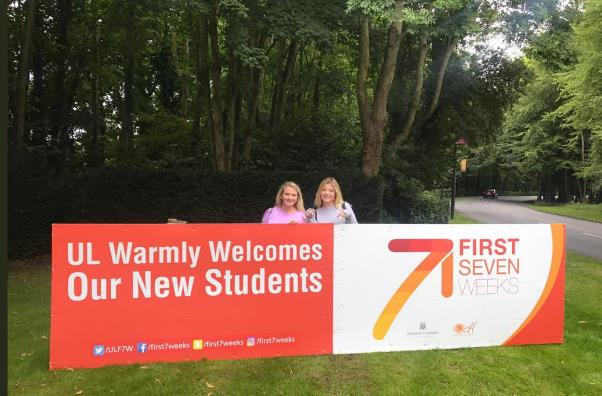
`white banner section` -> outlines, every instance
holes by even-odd
[[[564,309],[564,225],[537,224],[533,225],[343,225],[335,227],[334,261],[333,350],[334,354],[485,346],[536,343],[562,342]]]

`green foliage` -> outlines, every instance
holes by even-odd
[[[550,202],[556,199],[565,202],[575,198],[582,201],[600,199],[602,181],[599,130],[602,130],[602,120],[599,109],[602,105],[602,76],[600,72],[602,61],[599,54],[602,31],[599,26],[602,6],[600,1],[593,1],[586,4],[583,14],[577,5],[572,4],[561,11],[553,12],[547,28],[534,38],[526,52],[530,57],[528,64],[534,76],[521,98],[507,115],[505,130],[500,140],[506,148],[497,155],[502,168],[516,177],[537,179],[540,185],[540,193],[545,201]]]
[[[140,163],[144,165],[145,162],[155,168],[167,168],[172,167],[176,164],[184,162],[195,156],[195,152],[192,149],[190,134],[190,123],[187,119],[177,116],[172,113],[165,111],[161,111],[150,114],[140,114],[139,123],[139,133],[136,137],[136,154],[141,157]]]
[[[248,15],[249,9],[243,2],[236,0],[219,0],[219,5],[220,9],[225,11],[234,13],[237,16],[241,18],[246,18]]]
[[[508,60],[499,51],[483,51],[477,55],[462,53],[451,59],[445,76],[444,89],[440,98],[438,109],[430,121],[414,134],[412,141],[399,151],[397,160],[386,165],[397,170],[385,170],[383,174],[387,179],[412,178],[416,179],[416,183],[401,182],[395,189],[397,194],[407,195],[411,198],[416,191],[450,187],[454,145],[459,138],[464,138],[473,152],[471,154],[458,152],[458,158],[469,158],[469,168],[471,173],[463,186],[473,194],[477,194],[485,188],[490,188],[498,179],[498,161],[493,154],[497,152],[498,145],[493,143],[502,128],[505,112],[520,95],[522,88],[530,73],[521,60]],[[403,126],[405,104],[391,109],[391,131],[397,131]],[[406,91],[413,87],[396,87],[391,97],[394,103],[402,102]],[[400,75],[406,74],[406,70],[399,70]],[[407,219],[409,214],[405,213],[401,218]],[[431,88],[426,89],[427,94]]]
[[[383,205],[390,222],[405,223],[447,223],[449,207],[449,196],[451,184],[447,170],[451,170],[451,162],[450,153],[439,147],[432,152],[432,157],[427,161],[418,154],[425,148],[407,145],[401,151],[401,156],[405,161],[387,161],[383,173],[386,183]],[[423,166],[419,167],[413,166],[418,157]],[[433,162],[438,162],[438,167],[433,166]]]
[[[517,6],[517,1],[487,2],[463,0],[404,1],[342,0],[284,0],[271,2],[242,0],[120,2],[112,0],[63,3],[71,7],[63,11],[51,0],[38,0],[26,102],[25,151],[16,173],[26,177],[75,177],[95,168],[125,166],[138,169],[211,172],[218,167],[216,137],[224,138],[229,166],[226,171],[244,169],[272,171],[292,170],[335,173],[339,170],[359,170],[363,145],[357,101],[358,13],[371,17],[369,86],[368,97],[374,94],[391,21],[403,21],[405,32],[400,49],[393,88],[389,96],[387,138],[398,132],[406,119],[413,92],[419,36],[426,35],[431,48],[427,54],[424,86],[417,119],[428,110],[443,52],[450,39],[472,39],[493,26],[505,13],[505,5]],[[383,171],[387,188],[387,205],[393,218],[412,222],[409,203],[422,202],[421,190],[448,189],[454,141],[463,136],[473,146],[490,144],[501,125],[503,112],[518,94],[526,76],[523,64],[482,48],[475,54],[458,50],[451,57],[436,113],[417,129]],[[9,119],[14,130],[14,88],[25,21],[25,2],[13,2],[9,10]],[[493,170],[498,162],[480,151],[476,168],[490,179],[500,176]],[[532,142],[543,140],[551,124],[570,129],[559,117],[545,120],[539,130],[533,128]],[[543,54],[565,54],[564,48],[554,53],[554,39],[541,46]],[[207,21],[217,28],[217,39],[208,46]],[[548,34],[567,33],[567,17],[553,20],[564,24]],[[518,151],[491,149],[497,155],[518,156]],[[594,172],[596,162],[580,168],[574,172]],[[534,151],[524,156],[536,162],[542,151]],[[531,12],[540,2],[530,2],[522,11]],[[568,158],[562,158],[557,167],[566,170]],[[572,134],[567,142],[575,148],[577,134]],[[250,159],[243,149],[250,141]],[[598,136],[596,131],[587,131],[586,136]],[[566,114],[577,116],[573,106]],[[590,157],[595,158],[596,148],[593,144]],[[218,87],[222,97],[215,98]]]
[[[252,47],[244,43],[240,43],[233,52],[242,62],[246,66],[253,68],[263,68],[263,66],[269,59],[265,49],[264,48]]]
[[[532,68],[535,77],[513,109],[508,113],[504,133],[501,138],[501,142],[507,143],[502,151],[498,150],[499,154],[497,160],[503,168],[514,174],[511,169],[517,169],[522,178],[530,176],[535,177],[549,184],[551,179],[566,171],[573,170],[578,158],[578,153],[570,142],[571,130],[563,125],[562,121],[555,113],[559,104],[559,90],[550,72],[540,65],[533,63]],[[550,184],[545,200],[554,199],[553,195]]]
[[[389,24],[393,21],[398,20],[403,16],[395,11],[395,0],[347,0],[347,12],[350,13],[357,11],[368,16],[373,19],[378,23],[385,25]]]
[[[502,15],[502,24],[498,26],[498,30],[502,32],[511,42],[520,43],[526,43],[540,32],[540,26],[550,20],[551,15],[556,12],[559,4],[558,0],[508,0],[510,1],[488,2],[486,3],[493,3],[493,11]]]
[[[524,52],[532,59],[543,65],[546,69],[552,72],[557,72],[564,69],[575,62],[575,56],[574,49],[569,45],[572,38],[572,31],[569,20],[558,18],[548,30],[537,36],[531,41],[530,45]]]
[[[338,0],[326,2],[311,0],[302,1],[288,0],[281,0],[271,4],[266,10],[265,17],[265,23],[269,32],[277,38],[282,38],[293,37],[305,41],[313,42],[320,46],[329,46],[333,39],[333,29],[336,25],[332,22],[342,19],[344,10],[344,4],[343,0]]]
[[[332,172],[338,169],[352,169],[357,168],[361,147],[359,128],[357,121],[328,109],[315,116],[300,117],[282,124],[273,131],[261,131],[271,135],[261,139],[264,143],[256,146],[252,167],[259,169],[270,169],[289,170],[318,171]]]
[[[424,191],[417,195],[414,201],[409,205],[410,221],[417,224],[447,224],[449,217],[449,198],[446,196],[442,196],[439,192],[429,191]]]
[[[401,2],[402,6],[396,9],[396,1],[390,0],[385,1],[363,0],[347,0],[347,13],[358,11],[369,17],[379,26],[386,26],[395,21],[403,21],[406,32],[415,33],[428,28],[441,34],[464,36],[468,31],[475,31],[474,19],[478,8],[473,1],[463,0],[408,1]]]
[[[558,108],[558,115],[565,118],[565,123],[576,130],[575,136],[588,135],[591,146],[590,154],[584,167],[580,170],[579,175],[593,181],[597,190],[602,189],[602,111],[602,50],[602,29],[600,22],[602,15],[602,0],[590,0],[585,3],[585,11],[580,21],[575,26],[575,35],[573,39],[573,48],[577,55],[577,63],[565,72],[558,75],[558,80],[561,85],[562,95],[565,102]]]

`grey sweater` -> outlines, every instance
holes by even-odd
[[[356,224],[358,223],[352,208],[350,204],[346,202],[345,205],[345,209],[339,209],[333,206],[325,208],[323,207],[316,209],[316,215],[309,219],[309,223],[322,223],[345,224]]]

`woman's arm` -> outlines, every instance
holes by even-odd
[[[351,206],[347,201],[346,206],[346,208],[344,210],[346,215],[345,222],[347,224],[358,224],[358,222]]]
[[[268,224],[270,219],[271,212],[273,208],[269,208],[264,212],[261,223],[264,224]]]

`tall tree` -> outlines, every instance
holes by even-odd
[[[211,76],[212,80],[211,91],[212,92],[211,103],[212,132],[215,160],[216,171],[222,173],[227,171],[226,155],[226,151],[224,133],[224,121],[223,114],[224,102],[222,90],[222,73],[220,49],[218,34],[218,19],[217,4],[210,11],[208,23],[208,31],[211,50]]]
[[[602,107],[602,75],[601,71],[602,59],[602,27],[600,23],[602,16],[602,0],[586,0],[582,18],[575,26],[575,33],[571,44],[576,54],[577,62],[565,72],[558,75],[558,80],[561,85],[562,95],[566,101],[559,109],[559,113],[574,130],[573,139],[580,154],[580,166],[577,166],[576,172],[582,179],[581,188],[582,200],[587,200],[587,179],[591,180],[593,184],[591,200],[602,201],[602,115],[600,111]]]
[[[362,172],[368,176],[375,176],[379,173],[384,137],[384,131],[388,121],[387,102],[395,71],[402,33],[403,24],[401,17],[402,1],[395,1],[394,8],[394,17],[390,24],[388,31],[386,49],[374,92],[373,98],[369,98],[368,89],[369,54],[370,49],[369,36],[370,19],[363,11],[360,18],[359,51],[357,93],[363,142],[362,149]]]
[[[378,174],[381,165],[385,133],[389,120],[388,107],[390,90],[395,77],[402,79],[413,80],[413,90],[407,94],[409,98],[404,121],[399,131],[391,131],[389,142],[389,152],[392,156],[408,138],[416,125],[421,126],[433,116],[439,103],[445,73],[451,55],[456,46],[458,38],[468,34],[477,15],[478,7],[472,5],[467,1],[444,1],[428,3],[404,3],[400,1],[389,1],[376,4],[370,1],[353,0],[348,2],[351,10],[356,9],[361,10],[359,41],[358,86],[358,102],[363,135],[362,168],[363,173],[370,176]],[[390,20],[386,47],[374,92],[372,102],[368,99],[369,41],[369,22],[368,15],[381,20]],[[423,91],[428,55],[433,39],[438,39],[442,36],[446,39],[445,50],[436,54],[441,57],[436,59],[437,69],[432,75],[435,81],[430,103],[420,112],[423,101]],[[402,54],[415,54],[413,73],[414,78],[409,77],[407,70],[396,70],[400,45],[408,47]],[[402,42],[402,25],[407,38]],[[407,51],[415,45],[417,51]]]
[[[29,64],[30,57],[31,39],[34,26],[36,4],[36,0],[27,0],[25,7],[27,11],[23,31],[23,39],[21,47],[17,82],[15,98],[16,98],[15,113],[16,134],[15,139],[15,161],[19,161],[23,151],[25,134],[25,113],[27,89],[30,71]]]

